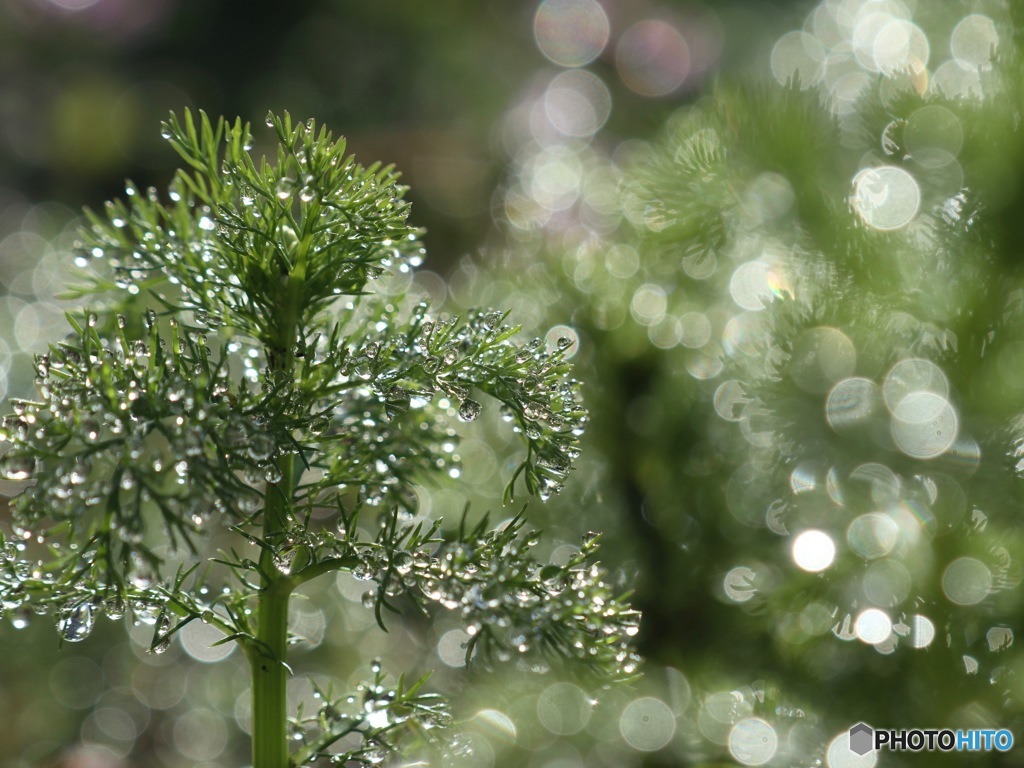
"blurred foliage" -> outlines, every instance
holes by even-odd
[[[819,4],[615,2],[300,4],[285,19],[274,4],[150,3],[144,11],[116,0],[22,0],[0,9],[4,60],[0,280],[9,296],[0,303],[0,389],[25,393],[29,380],[6,377],[7,363],[41,349],[68,281],[58,266],[70,244],[67,207],[121,193],[123,176],[162,185],[172,164],[151,127],[171,108],[189,104],[259,120],[269,106],[336,125],[359,154],[397,162],[431,255],[415,287],[456,311],[478,303],[507,307],[552,351],[567,338],[593,417],[580,462],[560,499],[526,514],[555,537],[537,556],[566,564],[585,530],[606,530],[603,551],[615,591],[636,588],[647,674],[631,691],[595,691],[578,681],[464,672],[465,629],[455,620],[425,634],[414,620],[377,642],[363,584],[348,578],[310,593],[292,620],[309,638],[296,652],[345,686],[363,677],[359,647],[438,666],[437,686],[457,691],[467,765],[662,765],[753,762],[775,743],[771,764],[848,766],[841,735],[857,720],[888,726],[1006,727],[1021,732],[1019,626],[1021,540],[1014,524],[1020,501],[1020,229],[1020,9],[1001,0],[827,0]],[[112,764],[181,764],[180,744],[193,745],[183,764],[237,765],[245,684],[225,666],[187,665],[207,652],[187,638],[132,668],[117,660],[152,639],[94,641],[48,670],[55,640],[35,622],[28,629],[35,668],[0,671],[4,705],[19,709],[11,742],[27,764],[53,762],[66,746]],[[420,487],[414,500],[425,517],[471,508],[506,515],[492,478],[515,472],[507,426],[496,409],[485,409],[458,450],[464,487]],[[747,69],[757,74],[706,85],[710,74]],[[68,707],[59,717],[41,715],[40,697]],[[206,741],[195,737],[195,721],[220,723]],[[292,699],[311,705],[313,692],[296,679]],[[914,758],[882,755],[879,765],[910,764]],[[1019,765],[1014,753],[976,760]]]
[[[1019,345],[1021,287],[1016,249],[1021,105],[1020,7],[1002,3],[909,4],[826,0],[812,10],[801,29],[781,36],[768,57],[775,82],[724,80],[696,105],[672,116],[657,142],[607,148],[557,139],[524,141],[525,160],[505,191],[509,247],[490,262],[466,263],[454,277],[454,292],[512,294],[517,313],[532,313],[540,330],[562,322],[569,305],[583,379],[598,384],[588,395],[594,424],[583,450],[598,464],[583,482],[589,510],[622,522],[624,558],[642,563],[637,602],[644,614],[640,648],[651,659],[686,672],[695,702],[677,724],[673,748],[651,757],[651,765],[728,758],[747,764],[810,765],[899,764],[897,756],[854,758],[844,741],[849,725],[1020,728],[1024,719],[1014,633],[1020,625],[1021,540],[1015,522],[1021,499]],[[558,174],[561,198],[533,192]],[[993,754],[973,760],[1015,765],[1013,755]]]

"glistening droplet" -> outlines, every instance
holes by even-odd
[[[467,398],[460,403],[459,412],[459,417],[468,422],[473,421],[479,416],[482,410],[482,405],[477,401]]]
[[[91,607],[87,604],[81,604],[68,610],[62,615],[57,629],[66,642],[79,642],[85,639],[92,631],[95,621]]]

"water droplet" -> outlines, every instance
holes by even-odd
[[[247,446],[247,451],[252,459],[256,461],[265,461],[271,458],[274,452],[275,444],[272,438],[268,435],[261,433],[256,433],[251,436]]]
[[[299,193],[299,197],[302,202],[307,203],[312,202],[316,197],[316,191],[310,186],[304,186]]]
[[[290,199],[293,193],[294,185],[294,180],[287,177],[283,177],[278,182],[275,189],[276,196],[279,200],[284,201]]]
[[[30,609],[26,607],[23,607],[11,614],[11,622],[14,629],[24,629],[29,626],[31,619],[32,613]]]
[[[124,599],[118,595],[114,595],[105,599],[103,603],[103,607],[108,619],[115,620],[121,619],[124,615],[126,607]]]
[[[357,580],[364,581],[372,580],[377,575],[377,569],[372,564],[363,561],[352,570],[352,574]]]
[[[477,401],[467,398],[460,403],[459,412],[459,417],[468,422],[473,421],[479,416],[482,410],[482,405]]]
[[[409,573],[412,569],[415,561],[411,554],[407,552],[397,552],[394,557],[393,562],[395,569],[398,573],[403,575]]]
[[[29,479],[35,470],[35,459],[30,457],[22,456],[16,456],[8,454],[0,459],[0,476],[12,481],[21,481]]]
[[[376,600],[376,591],[370,590],[363,593],[361,597],[361,603],[364,608],[371,609],[375,606]]]
[[[85,639],[92,631],[95,621],[91,607],[88,603],[83,603],[68,610],[62,614],[58,627],[59,632],[66,642],[79,642]]]

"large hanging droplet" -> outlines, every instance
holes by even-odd
[[[63,639],[68,642],[79,642],[88,637],[94,627],[95,619],[91,607],[87,604],[82,604],[70,609],[63,614],[58,625],[58,630]]]
[[[478,418],[482,410],[482,405],[477,401],[467,398],[460,403],[459,412],[459,417],[468,422],[473,421]]]

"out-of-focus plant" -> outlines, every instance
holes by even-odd
[[[1020,12],[1013,4],[910,4],[825,0],[771,52],[774,83],[720,83],[704,101],[675,115],[654,145],[626,144],[610,159],[599,141],[540,146],[510,189],[509,235],[518,243],[497,267],[466,266],[455,282],[481,290],[492,283],[542,329],[558,322],[559,307],[574,306],[570,331],[580,336],[576,367],[595,383],[588,454],[597,471],[582,482],[607,520],[619,513],[643,569],[636,601],[646,613],[640,648],[658,662],[683,669],[703,692],[676,724],[675,765],[687,734],[703,741],[685,755],[692,760],[726,751],[742,763],[857,765],[845,733],[858,720],[884,726],[1005,727],[1019,734],[1024,717],[1015,634],[1020,625],[1021,539],[1015,520],[1021,497],[1021,277],[1017,262],[1022,158]],[[540,191],[557,170],[564,196],[546,209]]]
[[[526,452],[506,487],[510,501],[518,484],[545,498],[559,490],[572,465],[586,418],[566,358],[569,344],[517,343],[502,311],[470,311],[461,318],[430,314],[429,306],[371,291],[374,280],[413,269],[423,258],[417,232],[406,223],[409,207],[391,168],[359,166],[323,127],[267,115],[279,143],[272,157],[254,158],[249,125],[186,115],[165,122],[163,134],[185,162],[165,196],[128,185],[126,200],[108,203],[103,214],[89,212],[80,249],[101,266],[89,290],[104,306],[67,315],[72,331],[36,361],[38,398],[15,401],[1,433],[9,445],[0,462],[5,479],[26,483],[12,505],[16,528],[0,549],[0,596],[18,626],[33,612],[52,614],[65,642],[85,640],[100,614],[153,626],[152,652],[159,653],[191,622],[204,622],[241,647],[251,665],[253,766],[380,763],[405,734],[427,740],[451,719],[443,700],[423,690],[424,679],[390,681],[375,660],[370,678],[353,695],[317,688],[318,709],[287,720],[288,605],[295,588],[325,574],[345,570],[367,584],[364,602],[380,622],[404,602],[427,612],[435,605],[458,613],[469,637],[465,656],[486,663],[540,653],[549,664],[572,660],[608,679],[630,677],[638,661],[630,646],[638,618],[593,562],[595,535],[563,564],[541,564],[529,552],[538,539],[519,516],[497,529],[464,520],[454,531],[415,521],[414,481],[441,474],[458,475],[454,420],[474,421],[491,398],[522,439]]]

